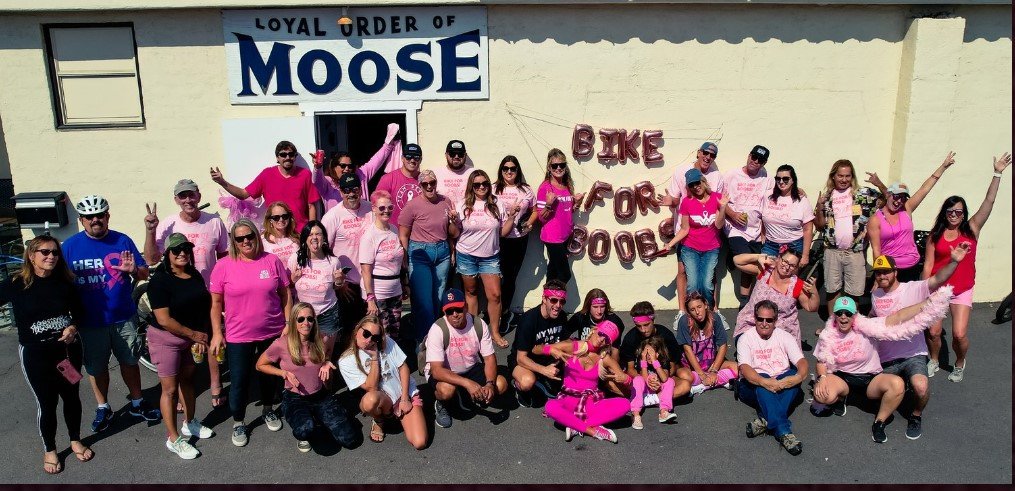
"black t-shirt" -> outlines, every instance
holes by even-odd
[[[576,313],[570,317],[567,323],[567,328],[572,339],[583,340],[594,330],[595,324],[589,314]],[[624,330],[624,325],[622,320],[614,313],[611,312],[606,314],[605,319],[610,321],[617,325],[618,329],[618,336],[611,345],[615,348],[620,348]]]
[[[170,273],[160,271],[153,275],[148,285],[147,294],[152,310],[168,307],[170,316],[180,324],[190,329],[207,334],[211,334],[210,316],[211,296],[200,274],[191,274],[187,280]],[[161,326],[155,325],[156,328],[165,329]]]
[[[516,364],[516,357],[517,351],[524,351],[529,352],[529,356],[533,361],[542,365],[550,365],[554,360],[551,356],[536,355],[530,354],[536,344],[552,344],[568,338],[571,332],[567,330],[567,316],[563,311],[557,319],[547,319],[542,316],[539,305],[535,307],[525,312],[520,318],[511,351],[508,358],[508,366],[513,368]]]
[[[75,325],[80,328],[80,321],[83,310],[79,295],[73,283],[52,275],[45,278],[35,276],[30,287],[26,290],[20,277],[16,276],[0,285],[0,305],[11,302],[18,333],[18,340],[21,345],[55,342],[61,337],[64,329],[70,325]]]
[[[632,328],[623,338],[620,349],[620,363],[622,368],[626,369],[629,362],[635,362],[637,367],[636,352],[643,341],[648,338],[642,336],[640,330],[636,328]],[[668,359],[672,362],[678,362],[683,349],[678,343],[672,331],[661,325],[655,323],[655,336],[660,336],[669,353]]]

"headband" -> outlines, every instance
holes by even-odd
[[[604,298],[593,298],[591,302],[590,306],[604,306],[607,304],[607,300]]]
[[[640,323],[638,324],[649,322],[653,322],[654,320],[654,315],[646,315],[642,316],[634,316],[633,319],[635,323]]]
[[[543,292],[544,297],[549,298],[555,298],[566,299],[567,295],[566,290],[544,289]]]

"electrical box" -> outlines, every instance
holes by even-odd
[[[36,192],[18,193],[13,198],[16,218],[22,228],[44,228],[48,221],[51,228],[58,228],[68,225],[68,197],[65,191],[57,191],[55,192]]]

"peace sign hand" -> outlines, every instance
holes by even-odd
[[[146,230],[151,231],[155,230],[159,222],[157,215],[157,203],[152,203],[151,205],[145,204],[147,213],[144,219]]]
[[[942,163],[942,166],[947,169],[949,167],[955,163],[955,158],[954,160],[955,153],[951,151],[950,150]]]

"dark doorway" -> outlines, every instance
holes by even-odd
[[[361,165],[365,163],[374,155],[384,142],[388,123],[399,123],[399,134],[396,138],[404,141],[406,118],[404,113],[389,113],[385,114],[337,114],[316,116],[315,121],[318,145],[328,156],[341,150],[349,153],[354,163]],[[368,190],[373,191],[383,172],[379,172],[368,182]]]

